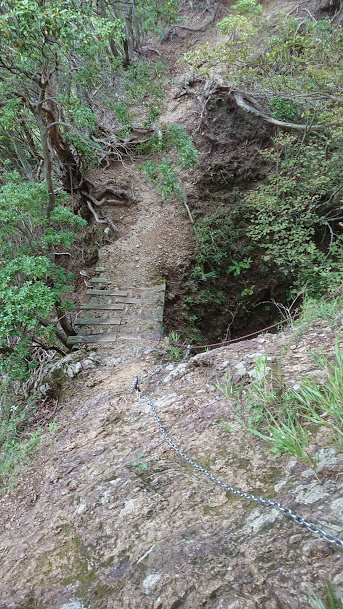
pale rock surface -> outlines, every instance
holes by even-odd
[[[75,378],[58,416],[58,430],[53,447],[44,439],[37,465],[30,468],[17,493],[8,493],[0,498],[0,609],[261,609],[309,609],[308,585],[320,594],[327,579],[333,580],[339,595],[343,592],[342,553],[272,510],[226,493],[195,471],[175,454],[160,435],[146,401],[138,401],[132,390],[132,381],[137,374],[141,377],[157,369],[161,352],[155,347],[139,351],[139,357],[131,347],[119,347],[99,353],[97,368],[85,370]],[[336,535],[341,535],[343,524],[342,483],[343,455],[317,437],[318,474],[288,455],[277,459],[258,438],[244,434],[232,415],[232,406],[216,386],[229,367],[232,383],[252,382],[249,375],[262,346],[270,367],[279,371],[290,385],[304,374],[317,370],[310,353],[317,344],[318,329],[310,330],[296,341],[292,332],[261,337],[197,355],[180,364],[172,364],[154,374],[140,389],[153,400],[163,424],[178,446],[221,479],[239,488],[266,497],[275,498]],[[331,358],[334,348],[334,330],[323,322],[320,329],[320,345]],[[145,457],[148,469],[138,466]],[[232,428],[225,427],[223,421],[232,422]]]

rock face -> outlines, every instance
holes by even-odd
[[[86,353],[78,351],[78,352],[70,354],[47,365],[45,369],[45,373],[41,380],[42,380],[41,384],[38,388],[40,395],[43,397],[50,395],[54,397],[59,397],[67,382],[77,376],[81,371],[95,368],[98,362],[96,353]]]
[[[27,472],[16,493],[8,493],[0,499],[0,609],[250,609],[309,608],[309,585],[321,596],[326,580],[331,580],[341,598],[343,589],[342,552],[287,520],[276,511],[239,498],[216,486],[178,457],[161,437],[147,403],[132,392],[132,379],[154,371],[159,354],[156,347],[142,346],[119,351],[102,352],[98,367],[81,372],[74,380],[72,392],[59,412],[58,429],[53,441],[44,439],[37,465]],[[244,490],[266,497],[275,498],[335,535],[341,535],[343,521],[342,476],[343,455],[317,441],[318,473],[287,455],[277,459],[261,440],[243,433],[230,414],[231,405],[215,385],[230,366],[233,382],[249,382],[257,354],[266,353],[271,366],[277,361],[289,383],[296,382],[300,374],[316,369],[309,351],[320,344],[327,354],[334,349],[334,332],[328,325],[320,324],[297,341],[292,334],[265,336],[198,355],[181,364],[170,364],[141,385],[142,392],[151,398],[165,427],[178,446],[221,479]],[[222,424],[223,420],[233,423],[229,429]]]

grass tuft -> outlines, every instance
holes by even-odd
[[[287,452],[315,469],[317,464],[316,459],[311,453],[309,447],[311,435],[324,427],[327,431],[327,442],[343,449],[343,353],[336,341],[334,359],[331,363],[323,353],[312,355],[319,368],[325,374],[325,384],[320,384],[314,376],[305,377],[298,382],[297,389],[288,388],[271,370],[265,356],[257,359],[254,372],[254,380],[243,390],[232,386],[229,369],[222,383],[216,383],[220,389],[233,404],[233,413],[243,429],[249,433],[263,439],[278,457]]]

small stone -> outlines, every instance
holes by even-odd
[[[96,367],[96,365],[93,360],[86,358],[82,363],[82,368],[85,369],[91,369]]]
[[[333,448],[323,448],[318,451],[316,456],[317,460],[317,465],[316,470],[317,472],[327,468],[328,469],[334,469],[338,463],[338,459],[336,454],[336,450]]]
[[[69,378],[73,378],[82,370],[82,366],[80,362],[76,362],[75,364],[72,364],[67,367],[66,372]]]
[[[152,573],[146,577],[143,581],[142,584],[144,588],[145,594],[150,594],[151,590],[154,588],[161,578],[161,574],[159,573]]]
[[[241,361],[234,365],[235,368],[237,373],[240,377],[243,377],[247,372],[246,363],[243,361]]]
[[[323,540],[311,540],[303,545],[303,550],[302,548],[303,556],[308,557],[319,557],[327,554],[327,553],[328,548],[326,542]]]
[[[332,581],[336,585],[343,585],[343,572],[341,572],[336,575],[335,576]]]
[[[294,534],[296,535],[292,535],[289,540],[289,544],[294,545],[292,544],[297,544],[302,541],[302,536],[299,534]]]

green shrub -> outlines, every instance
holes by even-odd
[[[147,161],[142,164],[142,169],[152,183],[162,194],[163,200],[169,200],[174,199],[181,202],[184,198],[184,189],[180,178],[178,174],[180,170],[194,168],[198,162],[198,153],[190,137],[181,126],[175,125],[161,125],[161,134],[155,134],[150,137],[148,141],[140,145],[138,149],[140,153],[145,154],[176,152],[178,161],[176,165],[167,159],[164,155],[159,161]]]
[[[240,0],[235,4],[230,7],[236,14],[243,15],[247,14],[253,16],[258,16],[262,15],[262,5],[258,4],[258,0]]]

